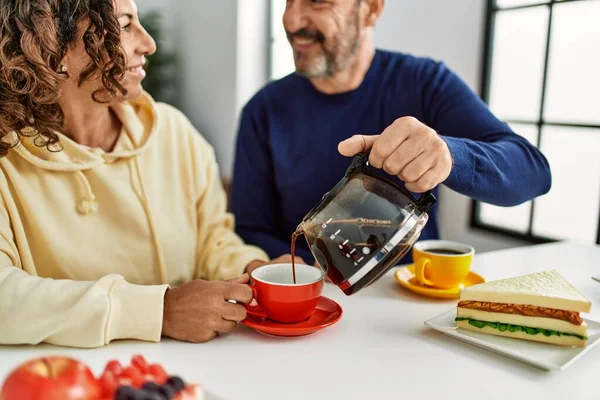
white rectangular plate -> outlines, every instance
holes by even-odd
[[[588,325],[588,342],[586,348],[572,348],[518,339],[490,335],[457,328],[454,320],[456,316],[456,308],[425,322],[426,326],[457,339],[535,366],[547,370],[563,370],[589,351],[600,341],[600,323],[589,319],[583,318]]]

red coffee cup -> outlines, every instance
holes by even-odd
[[[258,307],[252,304],[246,306],[249,313],[255,315],[263,316],[277,322],[286,323],[296,323],[307,319],[314,310],[321,295],[324,284],[324,274],[320,269],[306,265],[296,264],[296,283],[294,284],[291,264],[273,264],[263,266],[253,271],[251,275],[252,279],[251,286]]]

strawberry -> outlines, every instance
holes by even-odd
[[[165,383],[168,379],[168,375],[162,366],[158,364],[152,364],[150,365],[149,366],[149,372],[154,376],[157,383],[161,385]]]
[[[117,378],[115,376],[110,370],[105,370],[101,376],[99,382],[101,390],[101,394],[102,398],[112,398],[116,389],[118,386]]]
[[[133,356],[131,361],[131,365],[138,369],[142,374],[147,374],[149,371],[149,366],[146,360],[143,356],[138,354]]]
[[[141,387],[144,381],[144,378],[142,374],[138,369],[133,366],[126,366],[128,367],[124,368],[120,376],[120,378],[126,378],[131,380],[131,383],[134,388],[138,388]]]
[[[115,376],[119,376],[122,372],[123,368],[119,361],[117,360],[112,360],[108,361],[105,367],[104,371],[108,371],[112,372]]]

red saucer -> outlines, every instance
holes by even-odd
[[[314,311],[308,319],[299,323],[289,324],[281,323],[270,320],[265,316],[257,305],[252,306],[248,312],[247,317],[242,323],[247,326],[265,334],[276,336],[287,337],[305,336],[316,332],[334,324],[341,318],[343,311],[339,304],[327,297],[321,296]]]

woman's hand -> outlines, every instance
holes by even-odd
[[[238,322],[243,321],[247,314],[244,305],[250,303],[253,297],[252,291],[248,285],[249,276],[245,274],[230,281],[216,281],[194,280],[177,288],[167,290],[164,300],[162,335],[178,340],[197,343],[209,341],[214,338],[220,333],[227,333],[235,330]],[[232,303],[231,301],[244,304]]]

